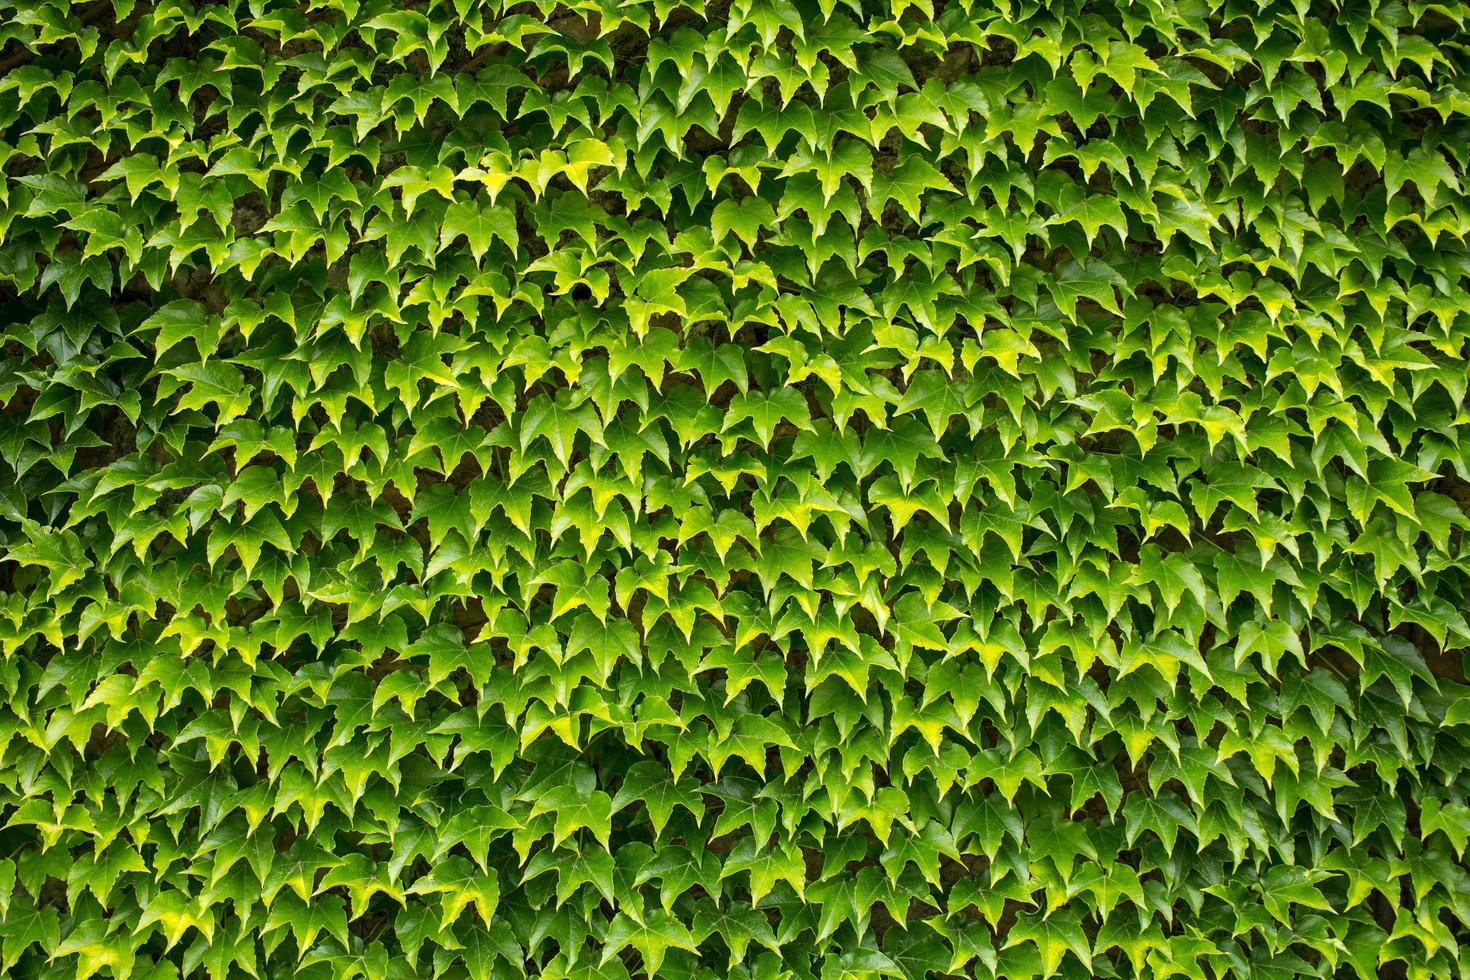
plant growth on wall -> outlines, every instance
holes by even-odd
[[[0,973],[16,977],[628,978],[1464,977],[1470,969],[1470,687],[1466,687],[1470,285],[1470,31],[1464,2],[1265,0],[544,0],[0,0]]]

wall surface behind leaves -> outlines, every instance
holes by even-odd
[[[1467,624],[1470,45],[1466,3],[1167,0],[546,0],[0,0],[0,973],[16,977],[627,978],[1466,977],[1470,923]]]

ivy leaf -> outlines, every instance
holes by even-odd
[[[738,201],[726,200],[717,205],[711,219],[711,224],[714,240],[719,243],[732,231],[747,247],[754,248],[758,242],[761,231],[772,227],[775,223],[775,212],[768,203],[757,197],[751,196]]]
[[[3,965],[7,971],[18,962],[22,954],[33,945],[39,944],[42,951],[54,951],[60,944],[60,930],[58,913],[52,906],[36,906],[29,902],[12,901],[11,907],[5,917],[5,931],[0,943],[3,948]]]
[[[523,453],[536,440],[544,438],[563,467],[570,466],[570,457],[578,434],[585,433],[592,444],[606,447],[603,428],[591,403],[585,402],[574,407],[568,405],[565,399],[541,396],[527,406],[520,426],[519,447]]]
[[[440,928],[445,928],[458,921],[464,909],[473,905],[482,922],[491,924],[500,899],[500,889],[496,871],[479,869],[463,859],[452,856],[438,862],[428,873],[413,883],[407,890],[408,894],[440,894],[442,905]]]
[[[604,792],[595,790],[584,794],[572,786],[560,786],[552,789],[537,799],[530,813],[532,818],[542,813],[551,813],[555,816],[554,841],[558,846],[577,830],[588,829],[606,850],[609,846],[613,808],[612,798]]]
[[[806,878],[805,865],[800,851],[790,846],[773,848],[759,847],[754,837],[744,837],[734,847],[726,859],[720,874],[721,879],[742,872],[749,872],[749,888],[751,905],[758,905],[778,882],[784,881],[800,894],[804,891]]]
[[[698,820],[702,820],[705,812],[704,803],[692,783],[684,785],[663,767],[654,762],[641,762],[630,768],[612,802],[612,810],[615,814],[635,801],[643,803],[651,819],[655,837],[661,835],[676,805],[684,808]]]
[[[921,224],[921,202],[924,192],[930,190],[953,191],[953,186],[936,167],[919,157],[909,157],[887,174],[879,173],[873,177],[871,199],[878,202],[878,213],[890,201],[897,202],[916,224]]]
[[[809,431],[812,426],[808,405],[798,390],[783,388],[767,394],[741,393],[732,401],[720,431],[725,431],[749,419],[761,446],[768,447],[777,426],[784,421],[803,431]]]
[[[657,974],[670,948],[694,952],[697,947],[689,930],[670,914],[661,910],[653,910],[640,922],[620,912],[610,924],[605,938],[601,962],[605,963],[623,949],[631,947],[639,952],[646,972],[651,976]]]
[[[514,213],[508,208],[491,205],[480,207],[473,201],[456,201],[448,207],[442,220],[439,241],[441,249],[462,235],[466,238],[475,261],[479,264],[493,241],[497,239],[507,245],[513,253],[519,249],[519,237]]]

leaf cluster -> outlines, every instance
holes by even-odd
[[[1464,976],[1470,930],[1470,687],[1467,683],[1470,327],[1470,63],[1464,3],[1024,0],[412,0],[0,0],[0,974],[29,977],[778,978]]]

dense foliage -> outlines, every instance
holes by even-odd
[[[475,0],[0,0],[0,973],[20,977],[994,977],[1470,976],[1470,700],[1467,623],[1470,49],[1466,3],[1167,0],[585,0],[514,3]]]

